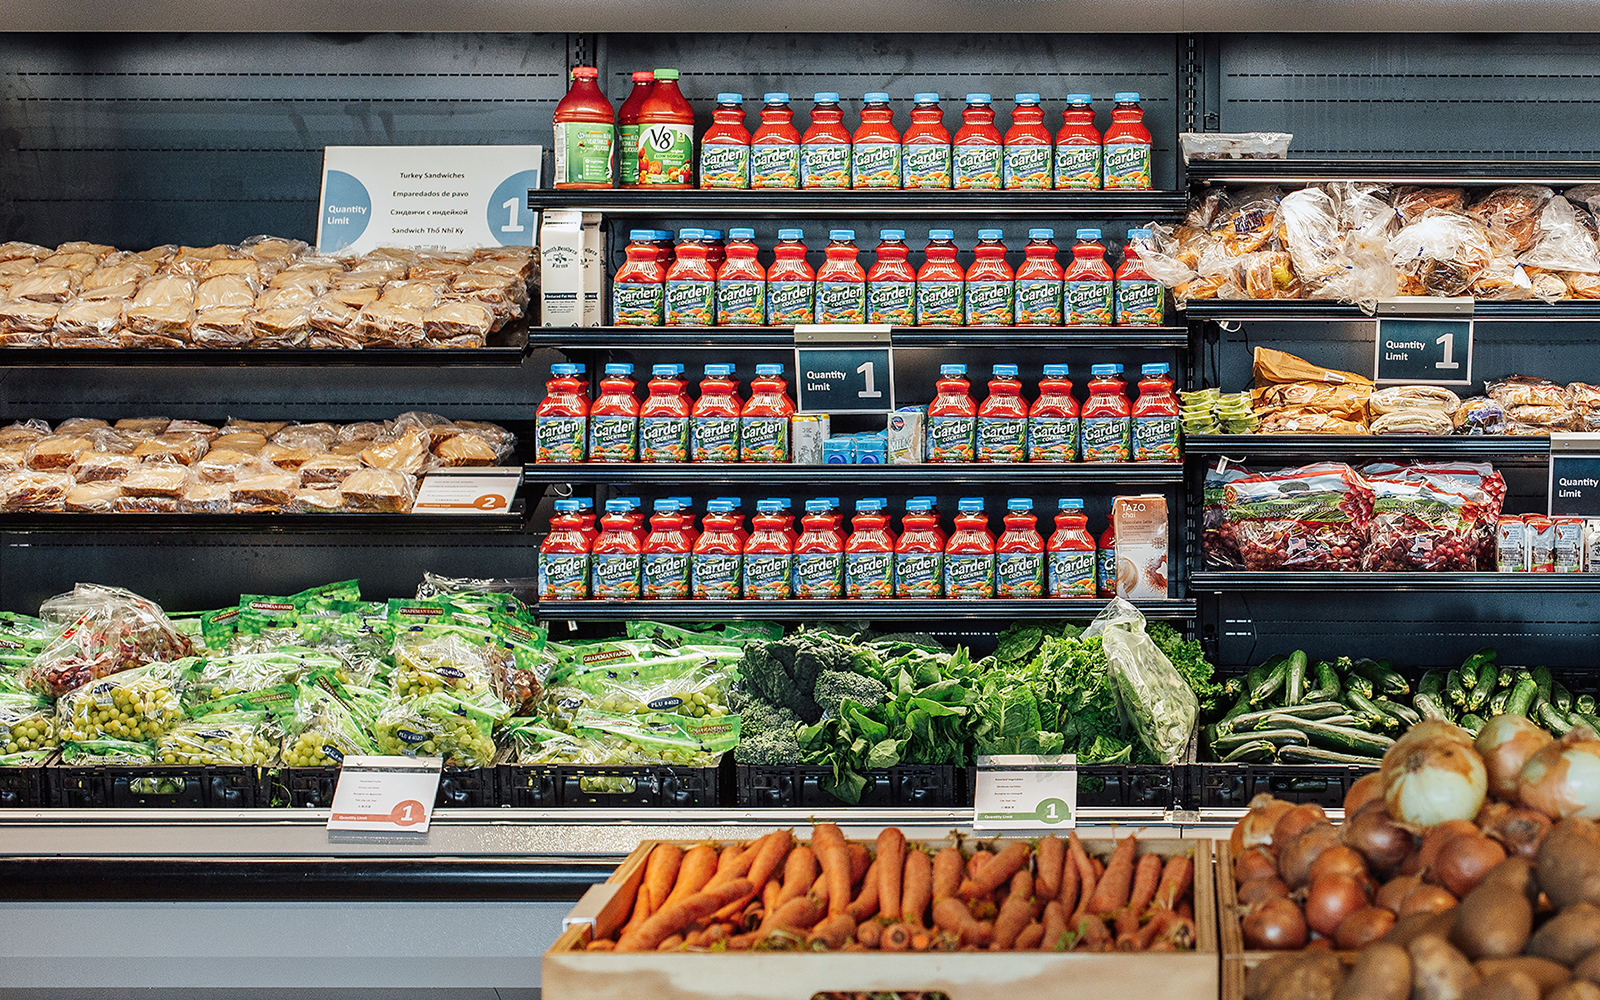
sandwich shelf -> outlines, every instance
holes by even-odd
[[[1600,160],[1522,160],[1516,161],[1470,160],[1343,159],[1291,158],[1281,159],[1193,160],[1187,166],[1187,178],[1192,188],[1218,184],[1310,184],[1341,181],[1373,181],[1396,185],[1495,186],[1518,184],[1562,186],[1600,182]]]
[[[1190,454],[1226,456],[1231,459],[1267,458],[1305,461],[1325,459],[1331,456],[1398,458],[1461,458],[1516,462],[1545,461],[1550,453],[1550,438],[1544,437],[1494,436],[1364,435],[1313,435],[1215,434],[1185,436],[1185,447]]]
[[[415,348],[372,348],[355,350],[295,348],[285,349],[244,348],[240,349],[70,348],[0,348],[0,368],[101,368],[124,367],[197,368],[257,368],[328,367],[372,368],[399,367],[428,368],[519,367],[528,349],[529,327],[521,322],[491,334],[485,347],[455,349]]]

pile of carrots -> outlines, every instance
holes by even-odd
[[[629,920],[614,939],[591,940],[588,949],[626,952],[687,950],[946,951],[1174,951],[1194,947],[1192,857],[1139,856],[1134,836],[1120,840],[1106,862],[1090,856],[1074,832],[1065,841],[1052,835],[1031,843],[1018,841],[996,850],[984,844],[969,852],[950,846],[931,854],[891,826],[879,835],[873,849],[846,839],[834,823],[815,825],[809,845],[798,843],[790,830],[776,831],[746,845],[656,846],[648,856]]]

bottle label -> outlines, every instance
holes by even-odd
[[[641,554],[637,553],[604,553],[591,556],[592,592],[595,599],[638,599],[640,595]]]
[[[640,283],[613,282],[612,322],[617,326],[661,326],[664,322],[665,286],[664,282]]]
[[[1112,282],[1102,280],[1066,281],[1066,297],[1068,312],[1068,323],[1072,325],[1109,326],[1113,322],[1112,300],[1113,296]]]
[[[951,146],[942,143],[928,144],[914,144],[908,143],[903,145],[902,164],[902,187],[909,189],[950,189],[952,185],[952,167]]]
[[[1055,188],[1060,189],[1097,189],[1101,188],[1102,166],[1102,147],[1098,145],[1063,144],[1056,147],[1055,156]]]
[[[846,593],[849,598],[878,599],[892,598],[893,594],[894,566],[894,554],[889,552],[847,553],[846,560]]]
[[[799,146],[795,144],[778,144],[774,145],[751,145],[750,187],[754,189],[767,188],[799,188]]]
[[[1091,550],[1063,550],[1049,553],[1049,595],[1054,598],[1092,598],[1096,596],[1096,553]]]
[[[956,190],[998,190],[1000,186],[1000,162],[1001,150],[999,146],[956,146],[952,160],[955,166],[952,175],[955,181]]]
[[[929,426],[930,446],[928,450],[928,461],[938,463],[972,462],[975,457],[975,418],[970,416],[931,416],[928,422]]]
[[[623,186],[633,186],[638,184],[639,178],[638,145],[640,126],[636,123],[620,126],[618,132],[619,160],[619,169],[620,181]]]
[[[699,417],[692,420],[692,461],[732,463],[739,461],[740,419],[733,417]]]
[[[813,282],[799,281],[769,281],[767,285],[767,325],[791,325],[812,323],[814,314],[813,303],[815,286]]]
[[[1043,552],[1008,552],[995,555],[996,596],[1003,599],[1022,599],[1039,598],[1043,596],[1044,558]]]
[[[640,124],[638,143],[640,185],[645,186],[661,185],[692,186],[695,161],[694,152],[694,128],[692,124],[668,123]]]
[[[701,150],[700,171],[700,188],[722,188],[743,189],[749,187],[750,147],[744,144],[727,144],[703,142]]]
[[[540,552],[538,565],[540,600],[581,600],[588,598],[589,555],[581,553],[548,553]]]
[[[837,143],[811,143],[801,147],[801,188],[850,188],[851,148],[849,144]]]
[[[639,422],[639,461],[647,463],[683,463],[689,461],[689,417],[642,417]]]
[[[1149,190],[1152,185],[1151,148],[1150,144],[1132,143],[1117,143],[1104,145],[1103,187],[1107,189],[1130,189]]]
[[[995,583],[995,556],[991,553],[947,553],[945,558],[946,596],[952,599],[986,599],[994,597]]]
[[[690,593],[690,554],[686,552],[658,552],[644,554],[642,562],[643,594],[645,598],[663,600],[683,600],[688,598]]]
[[[941,598],[943,594],[943,568],[944,556],[942,552],[930,552],[917,551],[896,553],[896,596],[903,598]]]
[[[1093,462],[1127,462],[1131,460],[1131,418],[1119,416],[1109,417],[1086,417],[1081,420],[1083,440],[1082,447],[1083,460]]]
[[[913,281],[874,281],[867,284],[867,308],[870,322],[887,324],[895,326],[911,326],[915,323],[916,285]]]
[[[917,285],[916,302],[917,325],[946,325],[959,326],[965,324],[965,281],[918,281]]]
[[[1180,425],[1178,416],[1160,415],[1134,418],[1134,461],[1173,463],[1182,460],[1179,439]]]
[[[741,462],[783,463],[789,460],[789,419],[785,416],[743,416],[741,431]]]
[[[1116,313],[1118,325],[1143,325],[1160,326],[1164,321],[1164,305],[1165,291],[1160,282],[1144,280],[1118,281],[1116,293]]]
[[[692,558],[693,574],[693,595],[695,599],[714,599],[727,600],[738,599],[741,595],[742,555],[733,553],[695,553]]]
[[[586,418],[571,416],[538,416],[536,420],[536,461],[543,463],[579,463],[585,461],[586,431]]]
[[[717,324],[722,325],[746,325],[761,326],[765,321],[765,297],[766,285],[765,281],[746,279],[730,279],[717,282]]]
[[[1025,189],[1048,190],[1052,188],[1052,147],[1047,144],[1035,145],[1007,145],[1004,149],[1004,188],[1009,189]]]
[[[979,280],[968,282],[966,290],[966,324],[970,326],[1008,326],[1013,324],[1013,307],[1014,283],[1010,281]]]
[[[589,422],[589,460],[599,462],[633,462],[637,460],[638,451],[637,444],[638,418],[625,415],[591,415]]]
[[[1026,418],[1011,418],[979,417],[977,423],[977,461],[982,462],[1025,462]]]
[[[785,553],[747,553],[744,557],[744,596],[749,599],[788,599],[791,595],[791,583],[792,555]]]
[[[1079,426],[1079,419],[1075,417],[1040,416],[1028,418],[1028,461],[1035,462],[1068,463],[1077,461]]]
[[[666,282],[665,323],[670,326],[711,326],[714,317],[715,282],[702,280],[677,280]]]
[[[842,593],[842,584],[844,557],[842,552],[810,552],[793,556],[793,592],[796,597],[806,599],[839,599]]]
[[[851,151],[851,186],[855,188],[899,188],[902,182],[901,145],[897,143],[868,142],[854,144]]]
[[[1114,547],[1098,549],[1096,555],[1096,583],[1098,595],[1102,597],[1110,597],[1116,595],[1116,552]]]
[[[819,281],[816,285],[816,322],[820,324],[831,323],[864,323],[866,319],[866,284],[861,282]]]
[[[613,182],[612,159],[615,132],[613,124],[593,122],[557,122],[554,126],[554,140],[557,178],[562,183],[604,184],[609,186]]]
[[[1060,326],[1064,324],[1063,303],[1063,282],[1058,279],[1031,279],[1016,281],[1015,303],[1016,325]]]

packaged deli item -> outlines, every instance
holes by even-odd
[[[119,480],[141,465],[139,460],[131,455],[91,451],[80,454],[70,471],[79,484],[114,481]]]
[[[1530,550],[1527,526],[1520,517],[1504,515],[1497,519],[1496,534],[1497,572],[1528,572],[1530,568]]]
[[[43,512],[61,510],[65,498],[75,484],[71,476],[63,472],[48,472],[27,471],[0,475],[0,512]]]
[[[348,508],[355,512],[400,513],[409,511],[415,499],[415,489],[410,476],[389,469],[365,468],[345,479],[339,488]]]
[[[1370,432],[1375,435],[1390,434],[1407,434],[1444,436],[1452,433],[1454,426],[1449,412],[1435,409],[1404,409],[1388,412],[1374,418],[1369,425]]]
[[[93,443],[89,437],[58,433],[34,442],[29,451],[28,467],[35,470],[69,470],[81,455],[94,449]]]
[[[1506,421],[1504,407],[1497,401],[1488,397],[1473,397],[1463,401],[1450,416],[1456,433],[1468,435],[1489,435],[1505,433]]]
[[[63,510],[69,513],[109,513],[115,511],[115,501],[121,494],[121,486],[115,479],[105,481],[81,482],[74,486],[64,499]]]
[[[1455,393],[1443,387],[1419,385],[1402,385],[1389,387],[1373,392],[1368,403],[1371,414],[1375,416],[1402,410],[1432,410],[1450,413],[1460,406],[1461,400]]]
[[[298,469],[300,485],[305,487],[336,486],[363,467],[359,459],[351,456],[334,455],[330,453],[316,456],[303,463]]]
[[[1536,573],[1554,573],[1555,524],[1549,516],[1534,514],[1524,514],[1522,519],[1526,525],[1529,555],[1528,560],[1529,571]]]
[[[199,480],[190,480],[178,498],[178,511],[184,513],[233,513],[232,482],[214,482]]]
[[[1520,375],[1512,375],[1505,378],[1490,382],[1486,385],[1486,394],[1506,406],[1525,406],[1530,405],[1560,407],[1571,406],[1571,400],[1565,388],[1547,379]]]
[[[141,464],[120,480],[122,496],[136,498],[160,497],[176,499],[191,479],[191,470],[180,464],[163,462]]]

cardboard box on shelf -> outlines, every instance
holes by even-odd
[[[1169,595],[1169,548],[1168,511],[1165,498],[1158,494],[1114,498],[1112,515],[1116,541],[1116,591],[1119,596],[1131,600],[1166,599]]]

